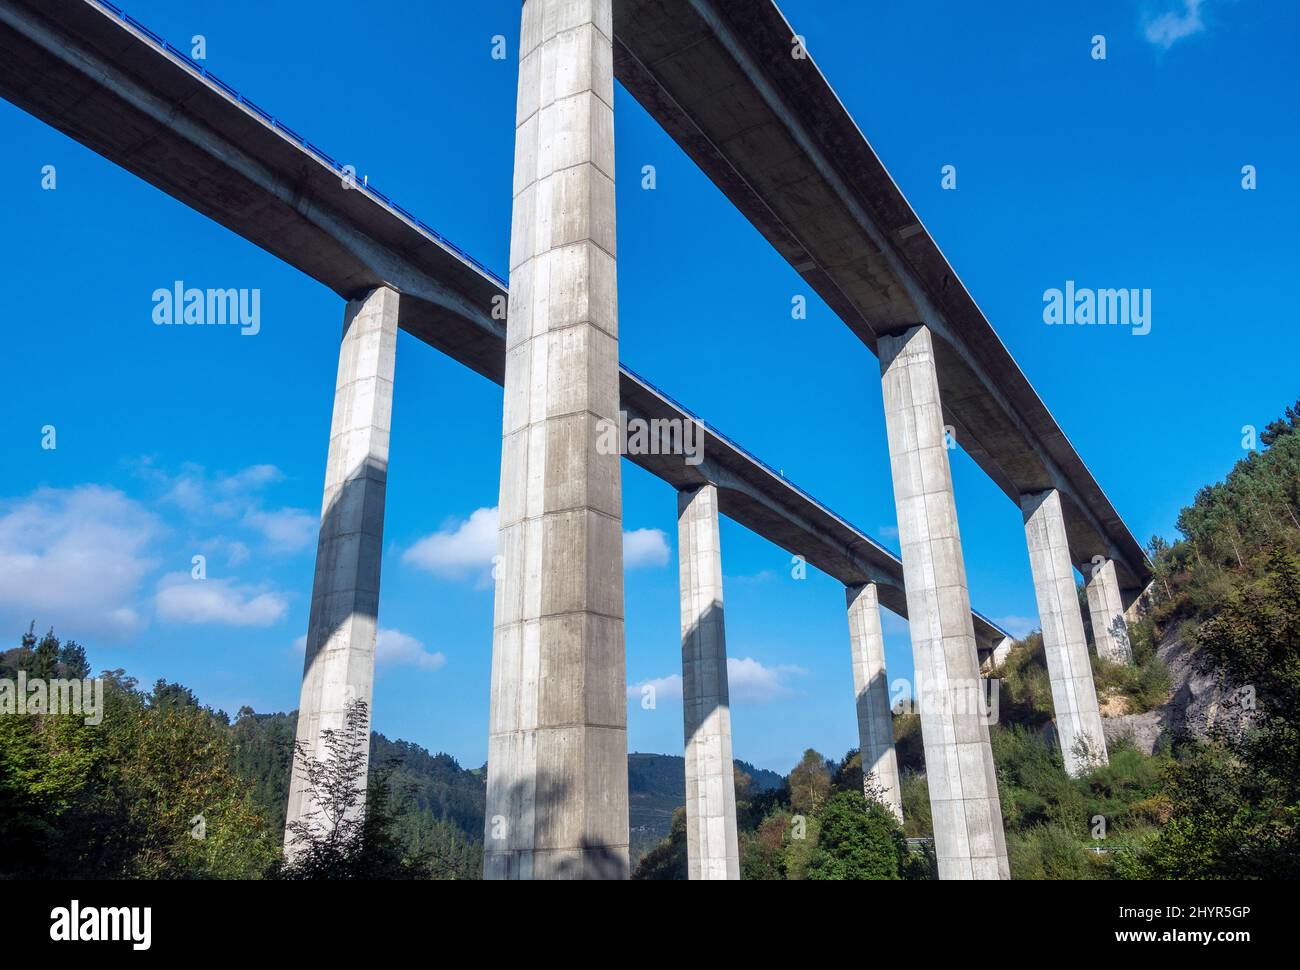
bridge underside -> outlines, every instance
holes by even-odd
[[[1059,489],[1072,553],[1079,564],[1099,556],[1114,559],[1121,586],[1133,597],[1151,580],[1144,553],[911,208],[811,57],[796,57],[795,32],[772,0],[614,0],[615,71],[621,82],[873,353],[879,337],[923,323],[932,329],[945,421],[954,427],[959,444],[1016,504],[1023,495]]]
[[[85,0],[0,1],[0,96],[351,300],[386,285],[402,293],[400,328],[500,385],[505,376],[505,285],[482,266],[369,186],[345,183],[336,161],[211,75],[201,76],[177,54],[162,55],[143,25],[127,24]],[[681,455],[631,455],[627,457],[678,490],[693,488],[716,476],[721,513],[849,586],[879,582],[882,605],[906,617],[902,564],[897,557],[705,424],[704,465],[689,465]],[[629,416],[689,422],[694,415],[625,367],[620,374],[620,399]],[[982,642],[995,646],[1006,634],[979,614],[973,618]]]
[[[347,696],[371,696],[393,363],[398,326],[505,387],[500,558],[494,626],[489,800],[508,821],[506,843],[489,846],[487,872],[513,877],[627,873],[620,461],[573,430],[621,408],[629,419],[702,425],[703,449],[627,455],[677,490],[685,697],[692,872],[733,879],[736,869],[722,593],[719,512],[839,580],[846,588],[864,763],[897,794],[878,605],[910,618],[938,864],[943,878],[1005,878],[1008,874],[986,710],[979,710],[979,656],[1006,654],[1007,635],[971,609],[943,424],[1023,511],[1055,708],[1077,734],[1101,735],[1072,570],[1101,557],[1087,588],[1094,629],[1109,630],[1108,655],[1123,658],[1128,647],[1122,611],[1151,575],[1141,551],[771,0],[524,0],[508,335],[505,282],[371,186],[357,183],[338,162],[118,10],[97,0],[0,0],[0,95],[347,298],[300,718],[309,735],[340,719]],[[903,561],[617,361],[611,71],[616,75],[878,358]],[[563,125],[567,137],[543,141],[537,133]],[[547,281],[549,299],[534,299],[532,280]],[[306,802],[290,798],[291,822]],[[1104,739],[1089,750],[1104,761]]]

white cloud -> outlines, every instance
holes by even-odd
[[[259,489],[269,484],[283,480],[285,476],[276,466],[268,464],[260,464],[248,467],[231,475],[218,477],[215,482],[216,489],[223,494],[241,494]]]
[[[994,623],[1000,627],[1016,639],[1022,639],[1031,632],[1039,628],[1040,624],[1036,617],[1027,617],[1012,615],[994,619]]]
[[[725,577],[725,584],[733,586],[747,586],[765,584],[775,579],[777,574],[771,570],[765,569],[753,574],[730,575]]]
[[[290,508],[282,508],[277,511],[271,512],[253,509],[245,513],[242,523],[262,534],[271,550],[279,552],[295,552],[310,548],[315,544],[319,531],[318,518],[303,510]]]
[[[408,665],[431,671],[439,670],[446,662],[446,656],[440,652],[429,652],[421,641],[399,630],[380,628],[377,634],[376,649],[376,663],[381,666],[393,666]]]
[[[12,622],[52,624],[67,635],[121,637],[136,631],[143,625],[139,610],[134,602],[143,576],[155,565],[146,553],[150,543],[164,530],[155,515],[116,489],[92,484],[66,489],[41,488],[24,499],[0,502],[0,609]]]
[[[674,674],[666,677],[652,679],[628,686],[627,691],[629,700],[640,702],[647,690],[651,691],[656,703],[660,701],[671,701],[680,703],[683,698],[681,675]]]
[[[1153,44],[1166,50],[1173,46],[1177,41],[1201,32],[1206,28],[1201,16],[1202,0],[1181,0],[1181,10],[1169,10],[1157,16],[1149,16],[1145,19],[1144,28],[1146,39]]]
[[[747,657],[742,659],[728,658],[728,682],[730,695],[733,700],[766,701],[791,693],[791,689],[786,682],[791,676],[807,675],[807,670],[795,665],[779,665],[767,667],[753,658]]]
[[[662,566],[668,563],[670,552],[665,533],[658,529],[640,529],[623,532],[623,552],[625,570],[647,566]]]
[[[421,641],[399,630],[390,628],[380,628],[377,633],[376,642],[376,664],[382,667],[408,665],[435,672],[446,664],[446,656],[440,652],[429,652]],[[300,655],[305,653],[307,637],[303,634],[296,638],[293,644],[294,651]]]
[[[230,579],[215,579],[193,580],[189,573],[177,572],[162,577],[155,598],[155,608],[160,619],[179,623],[239,626],[269,626],[279,621],[287,611],[287,601],[282,594],[239,585]]]
[[[153,466],[151,461],[146,460],[139,463],[140,473],[148,479],[160,484],[166,489],[163,500],[189,511],[216,510],[229,516],[237,507],[254,503],[253,494],[270,484],[283,480],[285,476],[276,466],[267,464],[253,465],[231,474],[210,476],[202,465],[190,462],[184,463],[179,474],[172,475]]]
[[[202,482],[193,476],[185,475],[174,480],[164,497],[164,501],[178,506],[188,512],[195,512],[204,508],[207,503],[206,495]]]
[[[758,703],[769,701],[793,693],[787,681],[792,677],[806,675],[809,671],[796,665],[782,665],[766,666],[752,657],[727,659],[729,696],[731,700]],[[673,674],[666,677],[653,679],[629,686],[627,692],[629,700],[640,702],[645,688],[653,688],[656,701],[671,701],[680,703],[682,699],[682,680],[681,675]]]
[[[267,464],[252,465],[230,474],[209,475],[202,465],[185,463],[178,474],[172,475],[153,466],[150,460],[138,462],[139,474],[162,488],[162,503],[176,506],[188,514],[191,521],[234,521],[258,536],[265,551],[277,554],[297,553],[313,548],[318,534],[319,522],[317,516],[304,509],[285,507],[270,509],[264,508],[262,492],[267,486],[284,480],[285,474],[276,466]],[[220,542],[230,545],[232,565],[246,561],[249,553],[247,544],[222,538]]]
[[[450,578],[458,578],[490,567],[497,548],[498,516],[497,508],[478,508],[468,518],[422,538],[403,553],[402,561],[436,575]]]
[[[249,549],[245,543],[238,541],[228,544],[228,566],[234,567],[247,561],[250,557]]]
[[[498,528],[498,508],[485,508],[476,509],[467,519],[454,521],[440,530],[418,540],[402,554],[403,562],[445,578],[457,579],[489,569],[497,552]],[[661,566],[669,562],[670,552],[665,533],[658,529],[639,529],[623,532],[624,568],[631,569],[647,566]]]

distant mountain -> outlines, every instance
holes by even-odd
[[[404,834],[426,831],[434,821],[449,823],[469,841],[481,844],[485,806],[485,773],[482,768],[465,769],[448,753],[433,754],[419,745],[373,733],[371,747],[371,766],[389,769],[391,784],[399,796],[398,829]],[[283,828],[296,715],[261,715],[243,711],[232,727],[237,747],[236,766],[252,785],[254,796],[277,832]],[[685,764],[683,756],[631,753],[628,760],[631,857],[633,863],[668,835],[674,810],[685,805]],[[736,760],[735,768],[751,778],[751,791],[758,792],[781,788],[785,778],[773,772]]]
[[[634,867],[640,858],[669,834],[673,812],[685,804],[685,762],[683,756],[633,753],[629,755],[628,781],[629,787],[630,856]],[[784,784],[784,778],[776,773],[738,760],[733,763],[737,771],[751,777],[751,790],[757,792],[778,789]]]

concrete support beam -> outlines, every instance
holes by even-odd
[[[356,700],[371,705],[397,328],[399,295],[383,286],[347,304],[339,360],[297,728],[297,738],[308,757],[322,758],[321,732],[343,730],[347,706]],[[299,756],[294,757],[286,824],[305,821],[329,828],[304,790],[304,766]],[[285,849],[293,856],[292,834],[286,827]],[[368,757],[368,722],[363,742]]]
[[[616,284],[611,0],[524,0],[522,16],[516,133],[500,502],[499,562],[495,604],[485,837],[485,879],[626,878],[628,874],[626,679],[624,649],[620,456],[597,449],[598,421],[617,420],[619,407]]]
[[[682,645],[688,868],[689,879],[739,879],[739,860],[723,602],[717,488],[710,483],[694,491],[678,493],[678,534]]]
[[[1153,580],[1141,589],[1120,589],[1121,601],[1124,605],[1124,618],[1130,626],[1139,622],[1153,603],[1151,599],[1155,585]]]
[[[1086,590],[1095,644],[1100,658],[1116,663],[1133,664],[1133,658],[1128,629],[1128,623],[1113,560],[1107,559],[1097,563],[1083,566],[1079,569],[1086,578]]]
[[[944,879],[1007,879],[1009,873],[996,778],[990,743],[949,464],[932,340],[928,328],[919,325],[898,334],[882,336],[878,344],[890,457],[914,658],[939,875]]]
[[[900,781],[895,750],[877,587],[872,583],[846,589],[858,729],[865,795],[882,801],[901,823],[903,819]]]
[[[977,646],[981,673],[988,675],[995,674],[1010,652],[1015,642],[1011,637],[1003,635],[996,637],[991,641],[979,639],[977,633]]]
[[[1081,615],[1059,494],[1054,489],[1021,498],[1032,573],[1053,699],[1057,730],[1067,771],[1073,775],[1080,775],[1096,765],[1106,763],[1108,758]]]

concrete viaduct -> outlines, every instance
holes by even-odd
[[[626,690],[623,631],[620,453],[597,447],[601,430],[625,417],[695,424],[704,436],[700,463],[671,448],[625,455],[677,489],[690,878],[739,878],[718,523],[723,514],[843,582],[846,598],[864,776],[901,818],[879,612],[881,605],[909,619],[940,877],[1007,878],[1009,873],[980,676],[1011,644],[1004,631],[971,610],[952,489],[945,428],[1022,510],[1063,756],[1075,774],[1107,757],[1073,571],[1083,573],[1098,653],[1131,662],[1125,623],[1151,576],[1144,553],[908,204],[772,0],[522,0],[509,285],[338,162],[106,0],[0,0],[0,95],[324,284],[346,300],[297,736],[311,753],[353,699],[371,700],[396,331],[399,327],[505,387],[488,767],[485,876],[489,878],[624,878],[628,873]],[[899,558],[618,362],[613,97],[616,76],[879,359],[902,556]],[[288,819],[312,813],[295,769]]]

